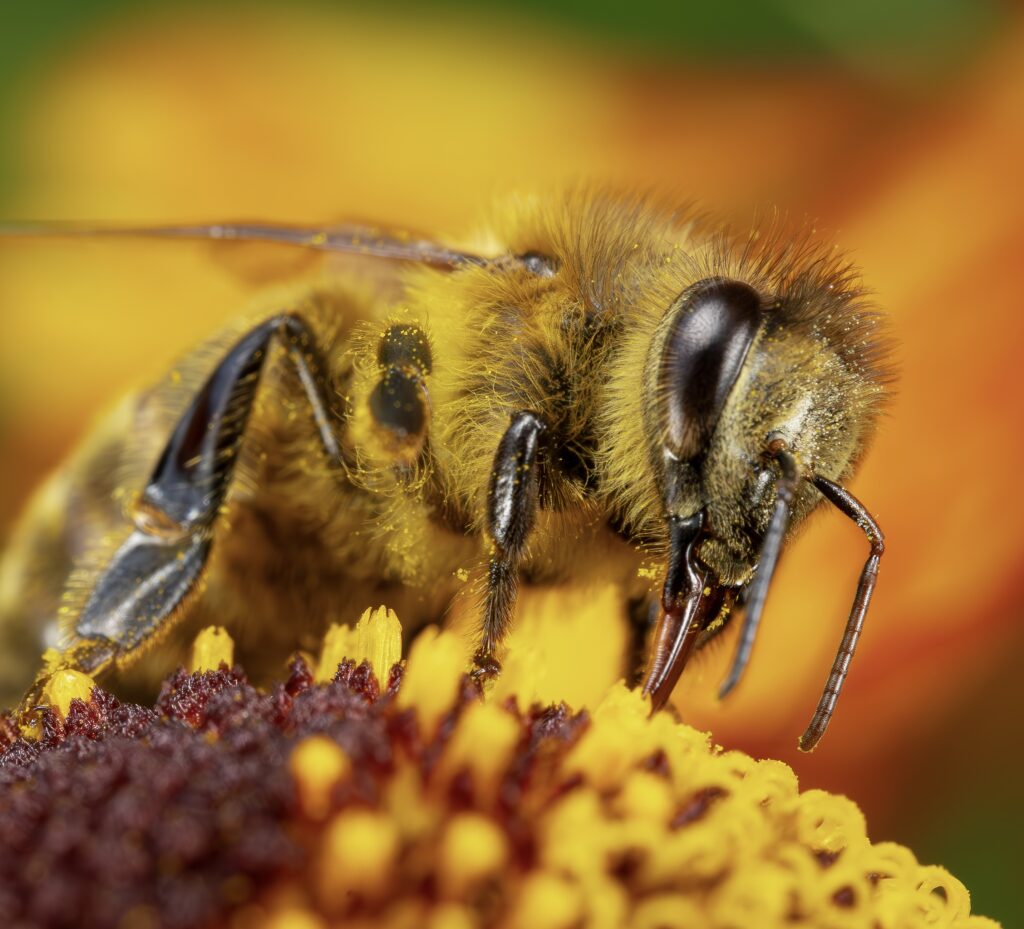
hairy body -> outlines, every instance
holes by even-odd
[[[772,514],[778,470],[765,465],[769,436],[798,451],[802,465],[839,482],[851,474],[872,431],[886,376],[874,315],[864,310],[852,272],[826,248],[764,230],[738,237],[652,202],[577,192],[552,202],[525,201],[501,211],[479,247],[498,257],[451,270],[406,265],[382,275],[379,264],[356,261],[330,283],[281,295],[186,358],[152,389],[126,399],[36,498],[17,533],[0,581],[0,627],[7,638],[4,700],[26,685],[55,616],[65,643],[73,642],[99,576],[132,531],[166,532],[166,515],[141,498],[168,438],[225,354],[259,322],[280,313],[302,320],[316,344],[327,421],[316,420],[283,344],[274,343],[238,439],[220,450],[230,486],[203,530],[212,541],[199,578],[159,622],[133,617],[152,626],[106,664],[153,674],[182,659],[181,645],[201,622],[229,625],[247,667],[260,670],[293,647],[311,647],[328,622],[353,620],[363,608],[386,601],[411,629],[440,618],[459,596],[483,603],[483,651],[494,654],[507,627],[517,583],[617,582],[625,600],[657,597],[645,566],[663,568],[671,553],[665,522],[703,509],[705,530],[695,554],[724,589],[749,585]],[[676,362],[681,297],[705,281],[733,280],[759,295],[756,322],[744,344],[742,362],[702,427],[678,412]],[[822,496],[808,480],[795,487],[787,532],[792,533]],[[323,450],[325,424],[340,446],[334,459]]]

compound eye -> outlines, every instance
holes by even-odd
[[[680,460],[689,461],[701,455],[712,435],[727,398],[739,374],[762,319],[761,300],[758,292],[743,282],[721,278],[712,278],[701,281],[684,291],[669,310],[663,323],[657,374],[659,412],[665,443],[669,451]]]

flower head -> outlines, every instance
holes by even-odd
[[[330,631],[316,667],[297,656],[285,681],[266,693],[250,687],[240,669],[229,670],[232,643],[224,631],[206,632],[196,641],[193,672],[180,671],[166,681],[154,709],[122,704],[97,687],[92,693],[54,691],[37,740],[20,737],[9,724],[0,737],[0,910],[32,925],[317,927],[336,926],[561,929],[782,926],[890,929],[939,926],[978,929],[996,924],[970,914],[968,891],[942,868],[921,866],[905,847],[869,841],[860,809],[846,798],[799,787],[788,766],[716,748],[707,736],[662,713],[651,716],[645,698],[619,684],[591,712],[518,702],[514,669],[486,696],[464,672],[463,644],[453,634],[428,630],[415,641],[406,665],[400,662],[400,627],[392,612],[366,613],[355,629]]]

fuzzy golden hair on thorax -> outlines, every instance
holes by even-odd
[[[496,674],[520,585],[615,584],[625,603],[679,618],[683,599],[705,597],[702,630],[722,620],[759,565],[767,538],[776,549],[821,499],[850,475],[871,436],[888,379],[885,342],[852,268],[828,245],[775,219],[739,234],[685,206],[580,186],[556,196],[519,198],[499,207],[471,250],[362,227],[311,230],[255,226],[158,230],[162,234],[278,241],[343,253],[350,263],[334,277],[284,292],[186,358],[166,377],[134,398],[107,454],[86,450],[53,485],[68,500],[77,479],[108,475],[100,484],[125,505],[93,527],[35,522],[33,549],[64,569],[61,664],[92,673],[124,669],[145,651],[161,651],[180,621],[223,623],[237,629],[239,650],[256,669],[268,637],[302,643],[319,630],[283,628],[276,617],[301,614],[336,621],[386,597],[415,628],[440,620],[460,600],[479,620],[475,666],[484,676]],[[47,612],[57,590],[36,602]],[[848,516],[860,505],[841,497]]]

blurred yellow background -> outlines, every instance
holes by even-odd
[[[889,539],[875,604],[833,728],[812,757],[794,751],[834,653],[865,550],[863,536],[836,514],[818,517],[784,559],[748,679],[723,706],[713,697],[731,649],[720,648],[686,673],[677,701],[687,721],[711,729],[719,743],[791,762],[803,784],[845,792],[866,808],[872,840],[894,839],[951,868],[975,893],[974,911],[1024,925],[1016,883],[1024,853],[1024,807],[1020,799],[1024,638],[1024,498],[1017,484],[1024,453],[1023,311],[1024,202],[1018,183],[1024,156],[1024,19],[996,4],[904,2],[830,14],[801,3],[726,4],[717,15],[693,6],[620,24],[608,7],[565,4],[537,8],[387,5],[377,13],[310,4],[162,4],[80,3],[61,24],[28,14],[2,31],[10,48],[0,115],[0,207],[5,218],[177,221],[246,219],[324,222],[355,218],[455,235],[471,230],[495,196],[587,177],[671,193],[726,212],[772,202],[828,231],[851,253],[895,325],[901,374],[897,397],[853,489],[878,518]],[[308,256],[272,249],[231,251],[186,243],[7,241],[0,243],[0,532],[6,532],[31,489],[88,429],[91,418],[124,389],[150,379],[268,283],[308,272]]]

